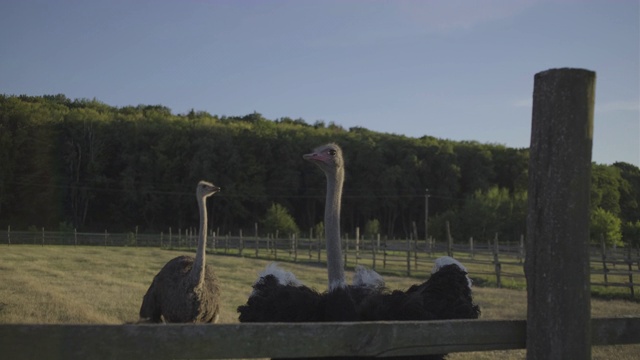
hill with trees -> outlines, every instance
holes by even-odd
[[[302,160],[302,155],[322,143],[337,142],[344,150],[347,168],[342,211],[343,231],[353,233],[355,227],[375,229],[388,238],[411,236],[414,221],[420,238],[424,237],[425,195],[429,195],[429,235],[444,240],[445,222],[449,221],[454,238],[464,240],[471,236],[477,241],[486,241],[499,234],[502,239],[516,240],[525,232],[529,150],[469,141],[455,141],[427,136],[416,138],[372,131],[359,127],[346,129],[334,123],[317,122],[310,124],[301,119],[266,119],[259,113],[229,117],[193,110],[186,114],[173,114],[169,108],[159,105],[113,107],[94,99],[70,99],[63,95],[27,96],[0,95],[0,225],[14,229],[41,228],[74,228],[85,231],[130,231],[137,226],[143,231],[159,231],[196,226],[198,213],[192,190],[198,180],[207,179],[223,189],[209,205],[212,227],[223,233],[243,229],[251,235],[255,223],[261,224],[260,228],[273,230],[274,223],[306,233],[312,228],[320,228],[324,205],[325,180],[317,168]],[[608,243],[640,245],[640,168],[626,163],[594,164],[592,174],[592,237],[597,243],[602,235]]]

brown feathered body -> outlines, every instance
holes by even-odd
[[[164,322],[179,323],[215,323],[219,316],[219,282],[211,266],[205,266],[205,272],[204,281],[200,285],[192,281],[188,275],[194,263],[194,258],[189,256],[179,256],[169,261],[154,278],[152,283],[144,297],[140,311],[140,317],[154,323]]]

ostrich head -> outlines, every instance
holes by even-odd
[[[196,193],[197,197],[203,199],[208,197],[220,191],[220,187],[216,186],[211,183],[204,181],[200,181],[197,186]]]
[[[435,273],[445,266],[454,264],[467,274],[466,276],[469,288],[473,287],[472,286],[472,279],[468,276],[468,272],[465,266],[454,258],[447,256],[443,256],[435,260],[434,265],[432,269],[431,274]]]
[[[344,164],[341,148],[336,143],[331,143],[315,148],[312,153],[303,155],[304,159],[316,164],[327,174],[334,174],[343,168]]]

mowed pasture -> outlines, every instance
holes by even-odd
[[[70,246],[5,245],[0,248],[0,323],[34,323],[116,324],[136,322],[142,298],[153,277],[170,258],[185,254],[193,256],[193,252],[162,250],[157,248]],[[213,266],[221,281],[223,303],[220,323],[237,323],[236,307],[245,302],[258,273],[273,261],[239,256],[209,255],[207,259],[207,266]],[[482,311],[481,319],[526,319],[526,292],[521,290],[474,287],[474,296]],[[610,317],[640,314],[640,304],[629,301],[592,299],[592,317]],[[322,266],[285,262],[281,266],[293,272],[306,284],[319,289],[326,289],[326,272]],[[636,359],[640,351],[640,345],[593,347],[593,359]],[[525,350],[451,354],[449,359],[525,359]],[[421,279],[395,276],[384,276],[390,289],[405,289]]]

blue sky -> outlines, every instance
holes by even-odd
[[[282,117],[301,118],[310,123],[320,120],[348,127],[359,126],[381,132],[503,144],[512,147],[529,147],[531,123],[531,101],[534,74],[551,68],[568,67],[586,68],[597,72],[593,160],[599,163],[628,162],[640,167],[640,8],[638,0],[507,0],[387,1],[365,0],[315,1],[259,1],[155,0],[117,1],[16,0],[0,2],[0,93],[37,95],[62,93],[71,98],[94,98],[113,106],[146,104],[167,106],[175,113],[187,113],[191,108],[217,115],[245,115],[255,111],[272,120]]]

